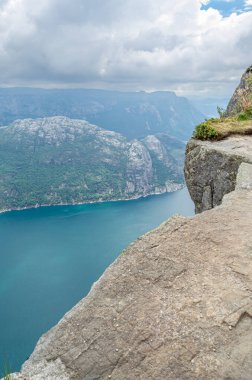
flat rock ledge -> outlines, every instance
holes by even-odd
[[[191,218],[175,216],[156,229],[140,238],[128,247],[110,267],[93,287],[89,295],[78,303],[59,323],[40,339],[31,357],[24,364],[18,379],[35,380],[93,380],[97,379],[130,380],[136,379],[145,380],[204,380],[251,380],[252,376],[252,187],[252,165],[243,163],[239,169],[236,190],[225,196],[222,205]]]

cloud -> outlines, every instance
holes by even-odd
[[[182,0],[175,2],[164,0],[91,0],[45,0],[38,2],[31,0],[0,0],[0,85],[19,85],[53,87],[85,87],[110,88],[130,90],[157,90],[172,89],[182,94],[225,95],[231,92],[242,72],[252,61],[252,11],[223,17],[219,11],[211,8],[202,11],[201,5],[207,1],[191,0]],[[248,5],[252,0],[247,0]]]

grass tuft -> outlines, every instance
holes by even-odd
[[[213,121],[207,120],[206,121],[202,123],[197,126],[196,127],[194,132],[193,137],[202,140],[213,140],[217,138],[218,134],[215,128],[213,127],[212,122]]]
[[[196,139],[203,140],[220,140],[225,138],[231,135],[236,134],[245,135],[252,134],[252,108],[247,108],[249,109],[244,110],[233,117],[222,117],[218,119],[213,118],[206,120],[202,123],[195,127],[195,130],[192,136]]]

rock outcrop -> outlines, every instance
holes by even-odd
[[[248,107],[252,107],[252,64],[245,72],[242,77],[240,83],[236,89],[230,101],[229,102],[227,109],[224,116],[228,117],[232,116],[242,111]]]
[[[239,166],[243,162],[252,163],[252,136],[241,136],[237,135],[221,141],[213,142],[191,139],[187,145],[185,167],[185,177],[190,194],[195,204],[196,212],[201,212],[212,208],[221,204],[224,195],[234,190],[236,185],[236,178]]]
[[[87,297],[80,301],[59,323],[40,339],[32,355],[22,368],[20,378],[32,380],[93,380],[97,379],[128,380],[136,379],[145,380],[214,380],[250,380],[252,375],[252,233],[252,168],[249,155],[246,164],[237,150],[243,143],[250,150],[252,143],[251,139],[236,141],[236,149],[232,149],[234,139],[227,139],[225,146],[231,143],[229,154],[220,143],[209,144],[190,142],[201,155],[202,170],[198,165],[191,175],[204,176],[204,169],[209,171],[212,163],[225,171],[215,185],[222,185],[229,177],[228,164],[232,170],[230,178],[233,187],[236,179],[236,189],[225,197],[221,205],[191,218],[175,216],[153,231],[140,238],[128,247],[96,283]]]
[[[184,171],[187,184],[190,194],[195,204],[195,208],[196,212],[201,212],[212,208],[221,204],[224,195],[234,190],[236,185],[236,180],[238,169],[242,162],[248,163],[252,163],[252,64],[245,72],[229,103],[225,114],[219,119],[210,119],[207,123],[202,123],[199,127],[209,128],[213,130],[218,138],[230,137],[217,142],[205,141],[201,141],[197,139],[191,139],[187,145]],[[202,140],[207,139],[211,139],[207,133],[197,133],[193,135]]]

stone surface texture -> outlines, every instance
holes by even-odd
[[[195,204],[196,212],[201,212],[212,208],[221,203],[224,195],[234,190],[236,185],[236,178],[239,166],[242,162],[247,163],[252,163],[252,136],[241,136],[237,135],[217,142],[203,141],[191,139],[187,145],[185,166],[184,171],[187,184],[190,194]]]
[[[247,69],[243,75],[240,82],[228,104],[227,109],[224,116],[228,117],[232,116],[240,112],[245,108],[248,106],[249,97],[250,97],[250,101],[251,103],[252,83],[252,65],[247,68]]]
[[[226,169],[218,183],[222,186],[228,179],[228,164],[232,173],[234,184],[237,170],[237,189],[225,196],[221,205],[190,218],[175,216],[156,229],[133,242],[106,271],[87,296],[65,315],[59,323],[40,339],[32,355],[22,368],[23,380],[93,380],[97,379],[128,380],[197,380],[252,380],[252,370],[252,212],[251,167],[249,163],[244,163],[238,168],[239,164],[243,161],[252,140],[235,139],[213,144],[190,142],[193,151],[199,151],[194,160],[201,154],[202,172],[193,172],[198,176],[204,176],[203,170],[209,170],[212,164]],[[232,149],[235,140],[236,149]],[[237,149],[244,152],[239,155]],[[187,154],[192,154],[189,148]]]

